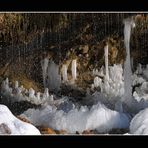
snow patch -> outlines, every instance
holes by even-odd
[[[40,135],[40,134],[39,130],[32,125],[28,123],[26,123],[16,118],[7,107],[8,106],[2,105],[0,105],[0,134],[4,134],[19,135]]]

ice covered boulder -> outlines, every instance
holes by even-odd
[[[0,134],[5,135],[3,134],[14,135],[40,135],[40,133],[38,129],[32,125],[28,123],[26,123],[22,121],[15,117],[7,107],[8,106],[2,105],[0,105]]]
[[[148,135],[148,108],[145,109],[141,111],[136,115],[135,116],[132,120],[130,124],[130,133],[133,134],[144,135]]]

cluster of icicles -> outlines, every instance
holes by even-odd
[[[45,89],[44,93],[40,93],[40,92],[35,93],[35,90],[32,88],[31,87],[28,91],[27,89],[22,86],[24,85],[19,86],[19,85],[18,81],[15,82],[15,86],[13,87],[10,86],[10,83],[8,78],[6,78],[6,80],[2,82],[1,89],[1,93],[5,96],[11,99],[11,103],[12,102],[27,101],[37,105],[46,103],[47,100],[52,101],[53,101],[53,95],[49,95],[48,88]]]

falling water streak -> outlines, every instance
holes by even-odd
[[[124,20],[124,42],[126,49],[126,59],[124,65],[124,87],[125,91],[123,92],[125,92],[123,98],[125,102],[130,99],[132,98],[132,73],[131,68],[130,53],[130,42],[131,28],[135,26],[133,26],[134,24],[134,23],[132,19],[128,18]]]

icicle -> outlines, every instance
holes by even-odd
[[[45,100],[48,99],[49,95],[48,88],[45,88],[45,90],[43,96],[43,97]]]
[[[105,72],[106,76],[105,74],[106,80],[109,80],[109,76],[108,63],[108,45],[106,45],[104,49],[105,61]]]
[[[91,85],[91,89],[93,92],[94,88],[94,84]]]
[[[76,59],[72,61],[72,67],[71,68],[73,80],[76,80],[77,75],[76,66],[77,66]]]
[[[35,90],[32,88],[30,88],[29,91],[29,98],[34,98],[35,94]]]
[[[67,75],[67,65],[65,63],[62,67],[62,72],[63,82],[66,82],[68,80]]]
[[[19,85],[18,81],[15,81],[15,89],[19,87]]]
[[[48,88],[53,91],[57,92],[60,88],[61,84],[61,76],[59,74],[59,66],[58,65],[54,63],[55,62],[51,60],[49,63],[48,68],[48,79],[47,83],[48,81],[47,85],[48,83]]]
[[[9,79],[7,77],[5,81],[6,85],[10,86],[9,85]]]
[[[136,74],[142,74],[142,65],[139,63],[137,67]]]
[[[100,86],[101,87],[102,80],[98,77],[95,77],[94,80],[94,87],[96,87],[96,88]]]
[[[9,92],[10,87],[9,86],[9,79],[7,77],[5,81],[3,81],[2,85],[2,89],[7,92]]]
[[[52,101],[54,101],[53,96],[54,95],[50,95],[50,96],[49,100]]]
[[[46,80],[47,78],[47,71],[49,60],[50,59],[46,58],[41,61],[41,65],[43,73],[43,80],[44,88],[48,87],[47,86]]]
[[[36,97],[39,102],[40,100],[40,92],[37,92],[37,97]]]
[[[123,98],[125,102],[126,99],[126,101],[132,98],[132,73],[131,69],[130,56],[130,42],[131,28],[134,27],[134,23],[133,20],[128,18],[129,19],[125,19],[124,22],[124,42],[126,49],[126,59],[124,65],[124,88],[125,90]]]

